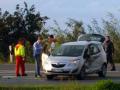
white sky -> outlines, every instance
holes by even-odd
[[[47,24],[48,26],[52,26],[53,24],[53,20],[57,20],[57,21],[61,27],[62,26],[64,29],[64,25],[67,20],[68,22],[68,18],[72,18],[78,20],[82,20],[85,24],[86,25],[90,23],[92,19],[92,18],[96,18],[98,21],[102,18],[106,17],[107,13],[110,12],[117,16],[118,17],[120,16],[119,13],[120,15],[119,9],[120,11],[120,0],[4,0],[0,0],[0,8],[2,8],[2,10],[7,10],[11,12],[15,10],[15,8],[16,4],[20,4],[22,6],[24,2],[25,1],[27,2],[30,7],[33,3],[35,6],[37,11],[40,11],[43,16],[47,16],[51,18],[50,19]]]

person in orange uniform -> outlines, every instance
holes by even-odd
[[[23,76],[27,76],[27,74],[25,74],[25,64],[24,66],[25,62],[25,50],[24,43],[24,39],[19,39],[18,43],[15,47],[14,53],[15,51],[16,64],[16,76]],[[19,70],[21,67],[21,75],[20,75]]]

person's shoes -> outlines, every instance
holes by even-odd
[[[37,77],[37,75],[34,76]]]
[[[116,69],[114,68],[112,68],[111,71],[116,71]]]
[[[29,76],[27,74],[23,74],[22,76]]]
[[[35,78],[40,78],[42,76],[38,75],[35,75]]]
[[[17,73],[16,77],[20,77],[22,75],[18,74]]]

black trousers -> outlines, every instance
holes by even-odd
[[[110,63],[112,67],[112,69],[115,69],[115,64],[114,63],[112,54],[107,54],[107,64]]]

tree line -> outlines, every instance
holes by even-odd
[[[26,52],[29,52],[29,48],[33,48],[31,46],[36,39],[36,37],[39,33],[40,34],[44,37],[43,38],[47,39],[49,32],[53,32],[54,36],[55,35],[57,43],[60,44],[66,42],[72,41],[76,41],[79,35],[87,33],[95,33],[103,35],[106,33],[110,36],[113,42],[115,47],[115,51],[114,58],[116,61],[116,62],[120,62],[120,23],[119,18],[114,17],[114,15],[110,13],[108,14],[108,18],[110,19],[102,19],[102,25],[100,25],[96,19],[93,19],[91,23],[92,24],[87,25],[87,31],[83,26],[84,22],[77,20],[73,19],[69,19],[65,24],[66,29],[62,29],[57,22],[58,21],[54,21],[55,26],[53,27],[52,25],[50,28],[46,28],[45,25],[46,24],[48,19],[49,19],[48,16],[41,16],[40,12],[37,12],[34,5],[33,5],[29,7],[26,2],[24,2],[24,6],[22,8],[18,3],[14,12],[12,13],[8,12],[10,11],[5,11],[3,12],[1,8],[0,11],[0,47],[3,47],[1,48],[0,49],[0,59],[3,60],[3,58],[8,56],[9,54],[9,50],[8,46],[14,43],[15,44],[19,38],[25,38],[30,43],[27,43],[27,47],[28,51]],[[30,53],[29,55],[31,55]],[[31,51],[32,53],[32,50]]]
[[[1,48],[0,49],[0,51],[2,55],[0,55],[2,57],[3,54],[3,57],[7,57],[9,52],[7,51],[9,50],[8,47],[10,44],[16,43],[19,38],[24,38],[28,40],[32,43],[34,42],[36,37],[36,33],[41,33],[41,30],[45,23],[48,18],[47,16],[41,16],[40,13],[35,10],[35,6],[33,5],[29,8],[26,2],[24,2],[24,7],[20,7],[19,3],[18,5],[17,3],[16,8],[14,12],[12,13],[8,12],[10,11],[5,11],[3,12],[1,8],[0,11],[0,47],[3,47]]]

